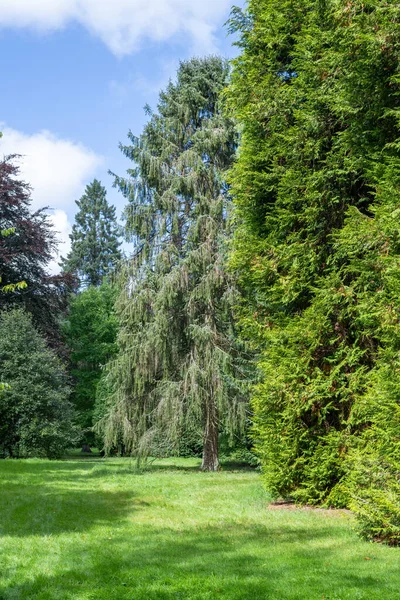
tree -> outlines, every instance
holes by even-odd
[[[20,282],[9,283],[6,285],[1,287],[0,291],[7,293],[8,292],[12,292],[16,290],[21,290],[26,288],[27,287],[26,282],[22,281],[18,281]],[[12,234],[16,232],[14,228],[8,228],[10,229],[2,230],[0,232],[0,237],[7,237]],[[0,273],[0,283],[2,282],[2,278]]]
[[[8,156],[0,162],[0,231],[9,233],[6,235],[0,235],[0,266],[1,286],[7,293],[0,293],[0,311],[13,306],[22,306],[33,316],[35,324],[44,334],[51,345],[60,351],[60,340],[58,318],[65,308],[67,296],[74,287],[74,280],[69,276],[51,276],[46,268],[52,258],[57,246],[54,231],[44,208],[34,212],[30,209],[31,202],[29,185],[18,179],[19,170],[15,163],[16,156]]]
[[[26,283],[22,281],[13,283],[9,283],[7,286],[3,286],[0,288],[0,292],[4,292],[7,293],[26,288]],[[0,237],[6,237],[14,233],[16,231],[12,228],[8,228],[10,229],[0,231]],[[0,393],[6,389],[8,385],[0,381]],[[0,275],[0,285],[2,280],[1,273]],[[0,131],[0,137],[2,135]]]
[[[130,452],[144,457],[160,445],[178,449],[181,433],[194,428],[203,436],[203,470],[218,470],[218,434],[225,429],[231,436],[245,427],[246,395],[241,381],[246,365],[242,347],[237,341],[232,312],[236,294],[234,282],[224,267],[225,242],[228,234],[227,217],[230,200],[224,176],[234,157],[237,139],[233,123],[221,113],[218,97],[227,80],[229,65],[219,58],[212,57],[201,60],[195,59],[180,64],[176,83],[172,83],[161,93],[157,113],[148,112],[150,119],[139,140],[129,133],[131,145],[122,147],[123,153],[137,165],[129,171],[129,179],[116,177],[116,183],[129,201],[125,212],[127,236],[135,242],[135,255],[122,272],[121,292],[116,305],[119,322],[118,355],[110,364],[107,379],[109,413],[102,423],[107,450],[121,444]]]
[[[242,124],[243,135],[238,160],[230,175],[236,207],[236,232],[231,263],[245,291],[241,321],[248,337],[263,350],[260,366],[263,381],[254,391],[255,435],[267,485],[276,495],[291,496],[303,502],[347,505],[353,492],[348,478],[355,452],[379,453],[375,468],[396,456],[395,445],[399,438],[398,354],[399,342],[398,299],[399,231],[398,224],[399,172],[399,84],[400,12],[398,3],[390,0],[383,2],[303,0],[296,2],[278,0],[250,0],[247,13],[236,12],[230,27],[241,31],[241,55],[236,59],[229,96],[232,113]]]
[[[79,425],[84,434],[87,443],[91,442],[93,436],[90,432],[93,425],[93,412],[96,396],[96,391],[102,372],[102,367],[112,358],[116,351],[117,321],[114,311],[115,290],[109,283],[104,283],[97,288],[90,287],[72,298],[67,319],[64,324],[64,333],[67,345],[70,352],[71,372],[75,383],[73,393],[71,398],[76,410]]]
[[[115,266],[121,257],[120,250],[120,230],[116,220],[116,214],[115,207],[108,204],[106,196],[106,190],[96,178],[91,184],[86,186],[85,194],[76,203],[79,208],[70,237],[71,241],[71,250],[66,259],[62,260],[61,265],[64,271],[68,272],[77,273],[82,282],[86,285],[98,286],[102,283],[103,279]]]
[[[0,315],[0,379],[8,382],[0,394],[0,457],[11,457],[44,456],[51,458],[60,457],[68,446],[75,442],[75,432],[72,424],[73,414],[69,398],[69,390],[66,374],[57,357],[47,346],[45,341],[33,325],[32,318],[20,309],[4,310]]]

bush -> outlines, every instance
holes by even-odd
[[[47,346],[43,338],[33,326],[31,317],[20,309],[0,313],[0,380],[7,382],[7,387],[0,392],[0,457],[17,457],[42,456],[50,458],[60,458],[67,447],[75,443],[75,432],[72,424],[73,412],[69,399],[69,391],[66,374],[58,358]]]
[[[391,463],[374,455],[367,457],[360,456],[350,477],[351,497],[350,506],[358,519],[358,528],[362,536],[371,540],[384,542],[390,545],[400,545],[400,465]]]

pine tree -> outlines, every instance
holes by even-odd
[[[71,245],[71,250],[67,257],[61,261],[63,271],[77,273],[83,284],[97,286],[101,284],[103,279],[115,266],[121,257],[120,249],[120,230],[117,223],[115,207],[108,204],[106,196],[106,190],[96,178],[91,184],[86,186],[85,194],[76,203],[79,209],[70,235]]]
[[[129,172],[130,178],[116,178],[116,183],[129,201],[126,211],[126,231],[136,248],[135,255],[122,273],[122,290],[116,305],[120,326],[118,358],[110,365],[107,384],[112,393],[108,400],[109,414],[102,422],[107,449],[122,443],[128,451],[143,457],[152,452],[157,444],[177,449],[181,432],[196,428],[203,433],[203,470],[218,470],[218,433],[225,430],[231,435],[243,429],[245,420],[246,396],[240,381],[246,368],[242,349],[237,340],[232,315],[236,292],[234,283],[226,271],[224,261],[229,195],[223,176],[234,158],[237,139],[233,123],[221,114],[218,97],[227,80],[228,66],[222,59],[212,57],[181,63],[176,83],[172,83],[161,93],[157,112],[150,113],[150,119],[139,139],[130,134],[131,145],[122,147],[123,153],[137,164]]]
[[[356,451],[378,452],[375,475],[390,457],[398,457],[399,421],[398,369],[399,359],[398,283],[399,251],[399,113],[400,8],[395,0],[298,0],[250,0],[247,13],[236,12],[230,26],[241,31],[241,54],[235,62],[229,101],[234,115],[244,126],[240,154],[230,177],[236,204],[235,248],[231,262],[246,292],[241,321],[249,338],[264,350],[260,364],[263,380],[254,392],[255,432],[267,486],[277,495],[291,496],[304,502],[344,505],[349,502],[349,476]]]

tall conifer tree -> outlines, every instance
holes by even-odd
[[[236,146],[236,133],[232,122],[221,114],[218,97],[226,82],[229,66],[218,57],[181,63],[176,83],[172,83],[161,93],[157,112],[152,114],[139,140],[130,134],[131,145],[122,147],[123,153],[135,163],[127,179],[117,177],[116,182],[129,201],[126,211],[126,231],[136,248],[135,256],[123,272],[123,289],[116,305],[120,323],[119,355],[109,368],[108,383],[112,390],[109,414],[104,422],[106,446],[110,447],[122,441],[128,451],[144,456],[161,440],[177,448],[182,431],[194,425],[202,431],[204,442],[202,469],[218,470],[218,432],[224,430],[231,434],[244,428],[246,400],[240,382],[243,365],[242,350],[236,339],[232,316],[235,287],[224,266],[224,243],[227,233],[228,192],[223,173],[231,166]]]
[[[302,501],[347,504],[345,488],[355,448],[379,450],[381,461],[398,458],[399,420],[399,328],[398,309],[400,161],[399,157],[400,137],[400,11],[398,2],[373,0],[250,0],[248,12],[235,11],[231,28],[241,30],[241,56],[236,60],[229,100],[236,118],[243,123],[242,148],[231,178],[236,201],[236,238],[232,264],[247,291],[242,321],[250,338],[265,350],[260,365],[264,378],[254,395],[255,430],[267,485],[277,494],[294,496]],[[386,529],[391,509],[386,504]],[[397,535],[400,510],[396,507]]]
[[[106,194],[106,190],[96,178],[91,184],[86,186],[85,194],[76,203],[79,209],[76,215],[72,232],[70,236],[71,242],[71,250],[67,257],[62,260],[61,266],[65,272],[76,272],[84,284],[97,286],[101,284],[104,277],[113,267],[121,257],[120,250],[120,230],[117,223],[115,207],[108,204]]]

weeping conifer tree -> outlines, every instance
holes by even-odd
[[[233,123],[220,112],[218,97],[227,80],[228,66],[221,58],[211,57],[203,60],[193,59],[180,65],[176,83],[171,83],[160,95],[158,109],[154,114],[148,109],[150,118],[139,140],[129,133],[131,145],[121,147],[123,153],[136,164],[127,179],[116,177],[116,184],[129,201],[126,211],[126,231],[137,252],[122,274],[122,290],[117,304],[120,326],[118,358],[109,365],[106,388],[110,390],[108,416],[101,422],[107,450],[121,442],[128,452],[141,456],[149,455],[156,443],[177,449],[182,432],[199,428],[203,437],[203,470],[218,470],[218,434],[222,431],[231,435],[244,429],[247,396],[241,383],[246,367],[243,352],[237,340],[231,314],[236,292],[234,284],[224,267],[224,242],[226,238],[229,196],[223,173],[232,165],[237,140]]]

